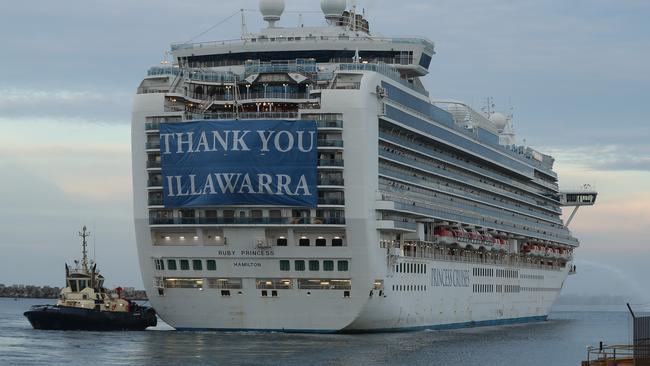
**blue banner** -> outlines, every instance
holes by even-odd
[[[317,207],[317,129],[315,121],[242,120],[215,121],[207,120],[181,123],[160,123],[160,148],[161,154],[164,204],[166,208],[197,206],[234,205],[271,205]]]

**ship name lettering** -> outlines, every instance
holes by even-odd
[[[469,287],[469,278],[470,280],[469,270],[450,269],[432,268],[432,286],[437,287]]]
[[[234,265],[236,267],[242,267],[246,268],[261,267],[262,265],[262,264],[258,262],[235,262]]]
[[[243,256],[273,256],[274,254],[273,250],[241,250],[240,254]]]

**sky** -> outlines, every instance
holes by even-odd
[[[561,187],[572,188],[589,182],[599,190],[597,206],[581,208],[570,228],[582,243],[575,253],[578,274],[568,278],[564,293],[622,295],[650,303],[650,283],[648,279],[650,211],[650,120],[646,105],[650,95],[650,2],[643,0],[608,1],[602,0],[409,0],[396,6],[394,1],[360,0],[357,7],[364,8],[374,34],[386,36],[422,35],[436,42],[436,52],[425,82],[433,98],[464,100],[478,110],[492,97],[498,111],[513,112],[518,141],[555,156]],[[235,39],[240,36],[239,15],[201,36],[204,31],[243,8],[250,32],[264,26],[255,1],[237,1],[67,0],[63,2],[31,0],[6,3],[0,15],[0,192],[0,284],[62,285],[64,263],[79,257],[78,229],[85,223],[93,233],[91,248],[111,286],[141,286],[132,219],[130,148],[130,115],[132,96],[147,69],[163,60],[171,42]],[[305,25],[323,25],[318,0],[287,0],[281,26],[297,26],[302,11]]]

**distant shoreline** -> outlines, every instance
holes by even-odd
[[[45,286],[23,285],[13,285],[7,286],[3,284],[0,284],[0,298],[22,298],[45,299],[58,299],[61,288],[57,287]],[[122,295],[122,297],[132,300],[140,300],[144,301],[148,300],[145,290],[139,290],[132,288],[124,288]]]

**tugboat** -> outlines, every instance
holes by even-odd
[[[66,279],[66,287],[61,291],[56,305],[40,305],[32,306],[29,311],[24,313],[34,329],[51,330],[76,330],[99,331],[135,330],[144,330],[150,326],[155,326],[157,322],[156,312],[150,307],[141,306],[121,296],[122,288],[117,288],[115,293],[109,293],[104,287],[104,277],[98,272],[97,263],[89,262],[87,256],[87,239],[90,234],[85,225],[79,234],[82,239],[82,258],[81,265],[75,260],[75,267],[71,268],[65,263]]]

